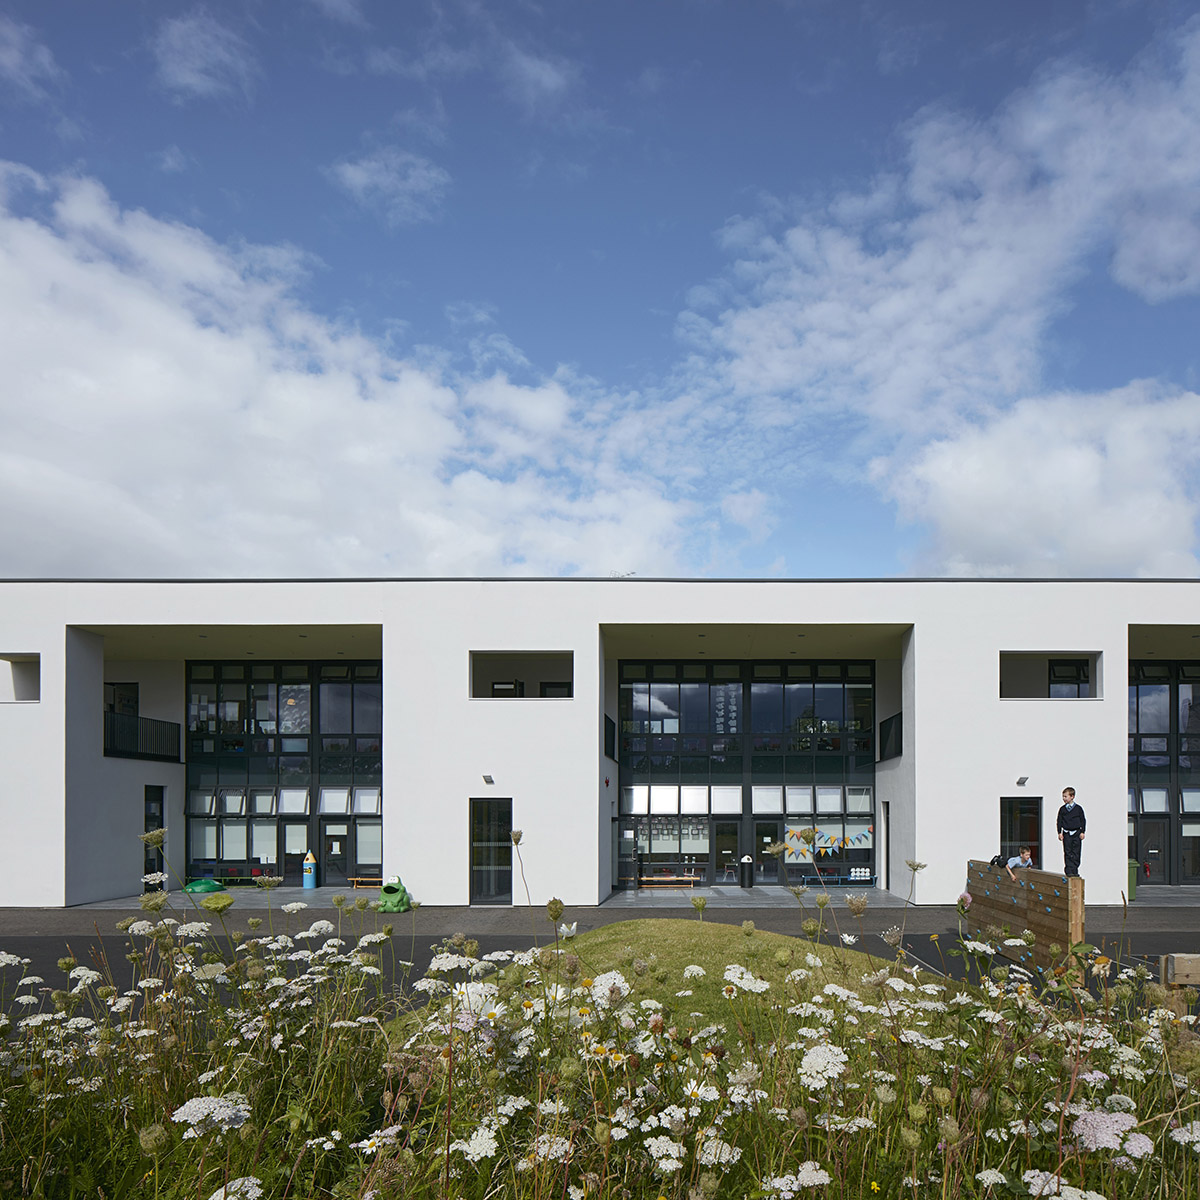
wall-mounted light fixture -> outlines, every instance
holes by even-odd
[[[488,785],[494,785],[494,777],[488,774],[484,774],[482,777],[484,783]]]
[[[1016,785],[1021,787],[1025,786],[1028,780],[1028,776],[1021,776],[1016,780]]]

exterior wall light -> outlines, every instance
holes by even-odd
[[[484,783],[488,785],[494,785],[494,777],[488,774],[484,774],[482,777]]]
[[[1016,786],[1025,786],[1028,780],[1028,776],[1020,776],[1016,782]]]

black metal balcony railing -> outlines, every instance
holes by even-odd
[[[177,723],[105,711],[104,716],[104,756],[180,762],[181,726]]]

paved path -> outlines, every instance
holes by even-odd
[[[374,899],[374,891],[343,891],[348,901],[340,919],[346,939],[390,924],[393,930],[392,960],[415,959],[414,978],[422,974],[435,944],[459,931],[480,940],[482,953],[502,948],[521,949],[553,939],[544,907],[421,907],[411,914],[390,915],[352,911],[354,901]],[[57,987],[63,979],[56,964],[69,948],[82,963],[105,951],[121,982],[128,978],[124,939],[114,926],[124,917],[144,918],[135,896],[120,900],[64,909],[0,909],[0,948],[32,960],[30,971]],[[1154,959],[1165,953],[1200,953],[1200,890],[1146,888],[1129,907],[1089,907],[1086,914],[1087,938],[1114,956],[1115,949]],[[952,944],[959,928],[956,910],[947,906],[907,906],[895,896],[870,890],[868,912],[858,921],[846,908],[844,894],[832,892],[825,920],[831,929],[861,936],[860,946],[882,954],[886,950],[878,935],[890,927],[904,925],[907,946],[915,957],[937,969],[942,963],[935,943],[943,938]],[[817,914],[817,892],[804,896],[804,911],[785,888],[757,887],[751,889],[705,888],[705,921],[739,925],[749,918],[761,929],[799,936],[803,917]],[[339,913],[332,902],[339,889],[323,888],[304,892],[300,889],[235,889],[235,904],[226,914],[228,929],[249,932],[249,917],[266,920],[268,902],[277,928],[302,929],[318,917],[338,923]],[[690,893],[641,892],[622,893],[600,906],[567,908],[563,920],[576,923],[579,933],[620,921],[661,917],[697,919]],[[172,893],[170,914],[179,919],[207,919],[219,930],[219,923],[178,893]],[[279,910],[281,905],[299,899],[309,907],[287,919]],[[11,989],[15,976],[3,984]]]

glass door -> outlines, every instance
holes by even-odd
[[[470,903],[475,904],[512,904],[512,799],[471,799],[470,804]]]
[[[280,849],[278,862],[282,863],[284,885],[298,887],[303,884],[303,863],[309,849],[309,832],[308,819],[280,821],[279,835]]]
[[[739,839],[739,824],[738,820],[726,821],[717,820],[712,823],[712,835],[710,844],[709,876],[712,883],[737,885],[738,879]]]
[[[349,824],[345,821],[326,821],[322,822],[321,836],[320,873],[319,883],[323,886],[342,886],[347,884],[349,852]]]
[[[779,860],[773,855],[767,852],[769,847],[782,841],[783,837],[782,821],[777,819],[769,820],[758,819],[753,822],[754,834],[755,883],[760,884],[775,884],[779,882]]]
[[[1180,826],[1181,840],[1181,883],[1200,884],[1200,818],[1185,816]]]
[[[145,785],[144,790],[144,831],[148,833],[163,828],[164,822],[164,799],[165,789],[161,786]],[[160,849],[147,845],[144,854],[144,874],[150,875],[163,872],[163,857]],[[161,890],[162,885],[145,883],[144,891]]]
[[[1139,830],[1140,852],[1144,882],[1150,884],[1162,884],[1167,882],[1168,862],[1168,820],[1164,818],[1151,818],[1141,817]]]

